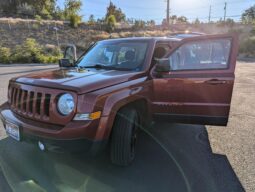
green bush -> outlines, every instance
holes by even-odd
[[[253,27],[253,28],[250,32],[250,34],[254,36],[255,34],[255,27]]]
[[[114,15],[112,15],[108,16],[108,18],[106,19],[107,27],[107,31],[111,33],[112,32],[115,30],[116,23],[116,19]]]
[[[251,36],[253,37],[250,37],[240,43],[240,53],[246,54],[248,56],[255,56],[255,36]]]
[[[229,28],[228,33],[236,33],[240,35],[244,33],[245,32],[241,29],[239,29]]]
[[[35,19],[39,22],[43,21],[42,20],[41,16],[39,15],[35,15]]]
[[[11,52],[9,48],[4,47],[0,47],[0,63],[8,63],[10,62],[9,58],[10,59]]]
[[[135,20],[135,22],[132,28],[135,30],[144,29],[146,27],[146,23],[144,21],[140,20]]]
[[[37,58],[38,58],[39,63],[57,63],[59,59],[61,59],[63,56],[60,49],[58,48],[44,48],[43,50],[43,54],[39,54]]]
[[[77,28],[78,26],[81,22],[81,17],[79,15],[73,14],[69,16],[70,18],[69,17],[70,21],[70,26],[73,28]]]
[[[32,23],[32,29],[37,30],[39,29],[39,24],[34,23],[33,25]]]
[[[39,57],[36,59],[38,59],[39,63],[57,63],[61,57],[50,55],[44,55],[42,54],[37,56]]]
[[[54,19],[53,18],[50,12],[48,12],[50,11],[44,8],[41,10],[41,16],[42,14],[43,18],[50,20]]]
[[[60,58],[62,58],[62,54],[60,50],[57,48],[48,49],[38,44],[35,39],[29,38],[21,45],[17,45],[14,50],[13,55],[11,58],[11,62],[14,63],[57,63]]]
[[[24,43],[20,46],[16,46],[13,57],[13,62],[16,62],[21,63],[19,62],[26,63],[37,63],[39,62],[38,57],[42,52],[42,50],[41,46],[37,43],[35,39],[29,38],[27,39],[26,39]]]

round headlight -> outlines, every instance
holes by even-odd
[[[57,107],[59,112],[63,115],[65,115],[65,116],[70,114],[74,109],[75,104],[74,101],[73,96],[70,94],[64,94],[59,97]]]

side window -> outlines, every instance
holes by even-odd
[[[200,41],[189,43],[183,45],[174,52],[169,58],[169,59],[171,70],[196,70],[219,69],[224,69],[228,68],[228,62],[231,49],[231,39],[220,39],[216,40],[210,40]]]

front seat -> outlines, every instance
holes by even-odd
[[[157,59],[159,59],[163,58],[166,54],[167,53],[165,48],[163,47],[157,47],[157,49],[156,47],[153,55],[152,64],[153,67],[157,62]]]
[[[127,61],[122,62],[120,65],[121,68],[133,69],[137,67],[137,63],[135,61],[135,51],[130,50],[126,52],[125,55],[125,60]]]
[[[163,47],[157,47],[154,52],[153,56],[154,60],[156,57],[156,59],[160,59],[164,57],[166,54],[166,49]]]

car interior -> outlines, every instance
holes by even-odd
[[[231,41],[229,40],[216,40],[218,41],[188,43],[183,45],[179,48],[170,56],[169,60],[171,67],[172,70],[191,70],[214,69],[224,69],[228,67],[229,54],[230,54]]]

